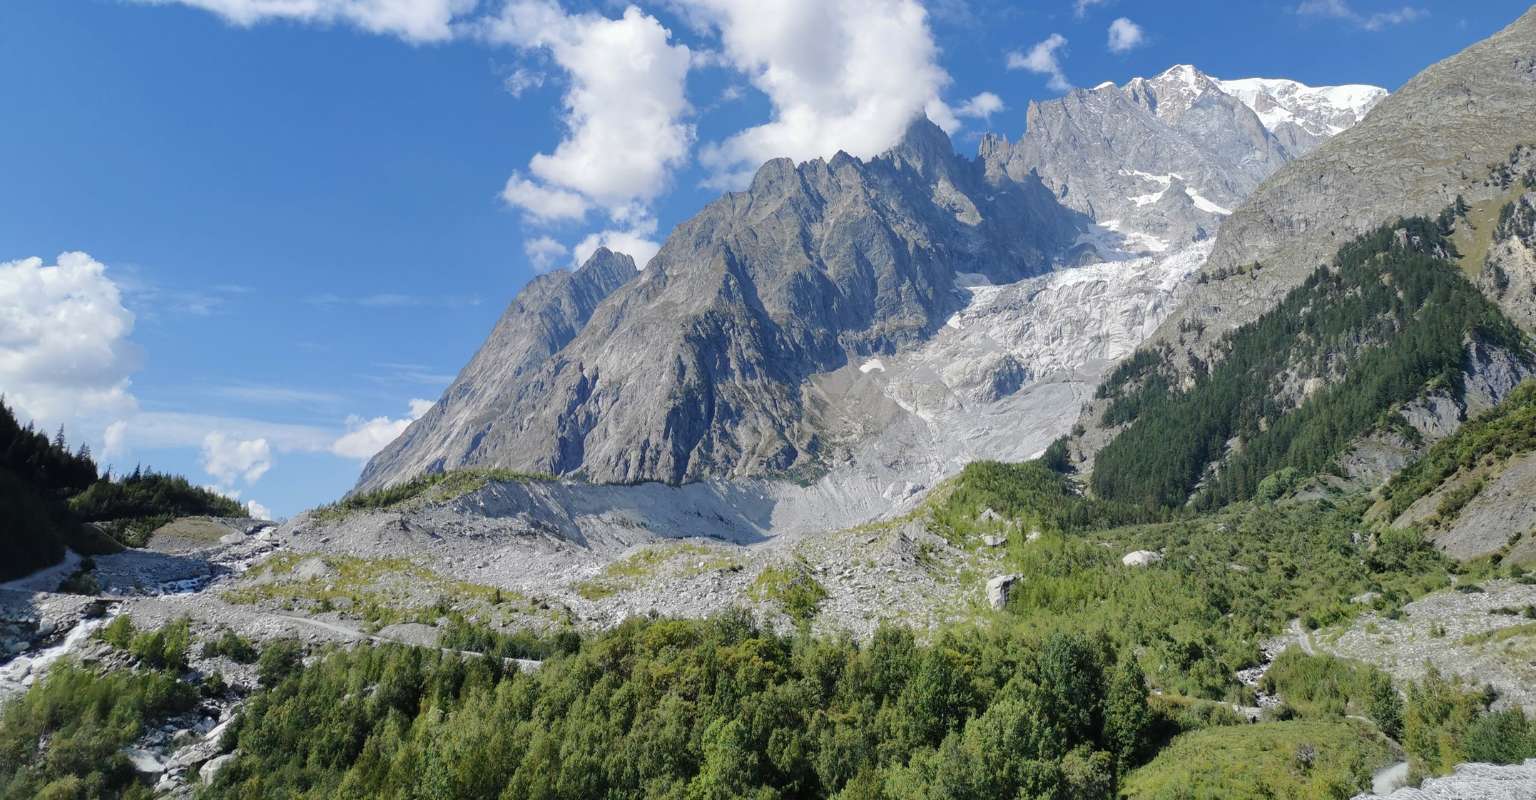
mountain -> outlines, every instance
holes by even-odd
[[[1240,100],[1258,115],[1261,121],[1281,142],[1292,157],[1299,157],[1323,142],[1360,122],[1389,92],[1379,87],[1358,84],[1322,87],[1311,87],[1292,80],[1255,78],[1231,80],[1214,79],[1217,87],[1223,92]]]
[[[959,156],[942,130],[920,118],[891,150],[867,161],[841,154],[800,164],[782,158],[763,165],[746,191],[726,194],[677,227],[647,268],[638,272],[604,251],[575,273],[557,272],[535,281],[511,304],[486,343],[434,408],[368,464],[358,484],[362,491],[391,485],[423,472],[485,465],[623,483],[776,476],[827,482],[817,501],[862,507],[861,495],[907,498],[977,458],[1028,458],[1062,433],[1107,369],[1159,326],[1174,307],[1227,211],[1293,154],[1248,103],[1285,102],[1298,110],[1282,124],[1346,125],[1348,88],[1333,90],[1267,82],[1247,101],[1191,66],[1032,105],[1026,135],[1012,145],[1001,136],[984,136],[975,159]]]
[[[1220,81],[1189,65],[1177,65],[1152,78],[1135,78],[1122,85],[1107,82],[1088,90],[1074,90],[1058,100],[1030,103],[1027,134],[1013,145],[996,138],[983,142],[983,154],[1011,176],[1036,172],[1063,204],[1086,214],[1113,233],[1124,234],[1129,246],[1155,252],[1214,235],[1224,218],[1268,176],[1321,141],[1357,122],[1387,92],[1376,87],[1354,86],[1311,88],[1295,82],[1259,79]]]
[[[805,417],[805,379],[925,341],[964,303],[955,275],[973,273],[998,284],[1050,271],[1086,227],[1081,216],[1061,207],[1035,176],[1012,177],[956,155],[945,133],[923,118],[887,154],[865,161],[842,154],[797,165],[785,158],[765,163],[747,191],[726,194],[677,227],[647,268],[600,299],[587,318],[550,336],[521,334],[540,327],[526,318],[544,314],[543,284],[513,303],[481,353],[460,375],[441,403],[366,467],[359,487],[385,486],[423,470],[485,465],[586,476],[600,482],[667,481],[818,469],[826,442]],[[571,279],[545,281],[558,294]]]
[[[393,471],[411,475],[442,470],[460,453],[474,451],[497,419],[513,404],[524,381],[577,336],[602,301],[640,274],[633,258],[600,247],[577,271],[560,270],[536,277],[513,299],[484,344],[432,408],[368,463],[360,479],[365,484],[374,482],[376,473],[390,464]]]
[[[1516,174],[1511,155],[1535,137],[1529,111],[1536,106],[1536,10],[1531,10],[1496,35],[1428,68],[1377,105],[1364,120],[1274,173],[1222,224],[1210,258],[1188,296],[1147,345],[1180,385],[1224,358],[1224,338],[1273,309],[1347,241],[1398,217],[1435,216],[1462,201],[1467,210],[1458,223],[1459,264],[1503,309],[1530,329],[1531,317],[1520,310],[1525,301],[1508,291],[1499,297],[1497,275],[1485,275],[1484,258],[1499,212],[1515,189],[1505,176]],[[1076,452],[1084,464],[1119,432],[1103,418],[1114,394],[1084,410]],[[1510,257],[1511,283],[1530,280],[1519,257]]]

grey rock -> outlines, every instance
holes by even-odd
[[[199,777],[204,785],[211,784],[220,772],[237,758],[236,754],[231,753],[214,757],[202,765],[198,771]]]
[[[989,604],[994,609],[1000,610],[1006,607],[1011,589],[1023,576],[1019,574],[1009,574],[992,577],[986,584],[986,593]]]
[[[1467,800],[1472,797],[1481,800],[1531,800],[1536,797],[1536,759],[1529,759],[1521,764],[1505,765],[1470,763],[1457,765],[1451,775],[1426,779],[1419,788],[1406,787],[1397,789],[1388,794],[1358,794],[1353,800],[1375,800],[1380,797],[1389,800]]]
[[[1144,550],[1139,550],[1128,553],[1122,557],[1122,565],[1129,567],[1147,567],[1161,562],[1164,558],[1162,554],[1156,551]]]

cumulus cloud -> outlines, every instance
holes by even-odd
[[[992,114],[1002,111],[1005,107],[1003,101],[995,94],[991,92],[981,92],[954,109],[956,116],[972,118],[989,119]]]
[[[784,0],[772,3],[748,3],[731,0],[681,0],[701,13],[720,34],[726,58],[766,95],[772,106],[771,121],[742,131],[701,151],[701,159],[714,174],[711,186],[741,186],[760,163],[779,156],[800,160],[831,156],[841,149],[861,158],[876,155],[896,143],[911,121],[937,98],[950,79],[937,62],[937,51],[923,7],[915,0]]]
[[[123,306],[118,286],[106,275],[106,267],[84,252],[65,252],[50,266],[37,257],[0,263],[0,391],[21,415],[49,426],[85,417],[130,414],[137,406],[129,390],[129,376],[141,363],[140,351],[129,341],[135,316]]]
[[[569,249],[563,244],[549,236],[541,236],[524,242],[524,251],[535,270],[540,273],[548,271],[556,266],[559,261],[569,254]]]
[[[242,479],[248,484],[256,482],[273,466],[272,448],[266,439],[239,439],[217,431],[206,434],[201,447],[203,469],[226,485],[234,485],[238,479]]]
[[[252,518],[262,520],[272,520],[274,517],[270,509],[264,505],[254,500],[248,500],[245,505],[247,514]]]
[[[683,90],[691,61],[689,47],[671,42],[670,31],[654,18],[631,6],[616,20],[596,14],[568,14],[549,0],[513,0],[495,17],[481,22],[482,35],[489,40],[531,50],[546,50],[570,80],[563,99],[565,136],[552,153],[536,153],[527,167],[536,181],[514,175],[508,182],[502,197],[540,221],[579,218],[593,205],[613,210],[651,201],[666,188],[672,171],[686,160],[695,132],[683,118],[691,111]]]
[[[233,25],[246,26],[277,20],[319,24],[346,24],[371,33],[392,35],[413,43],[443,42],[453,37],[455,23],[461,16],[474,11],[478,0],[136,0],[142,3],[161,5],[176,3],[214,13]]]
[[[1129,18],[1121,17],[1114,20],[1108,28],[1108,47],[1111,52],[1118,53],[1127,52],[1145,43],[1145,35],[1143,29]]]
[[[1390,26],[1413,22],[1430,16],[1427,9],[1410,6],[1404,6],[1394,10],[1373,13],[1368,15],[1358,12],[1345,0],[1306,0],[1296,7],[1296,13],[1301,15],[1337,19],[1350,23],[1369,31],[1378,31]]]
[[[403,433],[410,423],[426,414],[434,405],[432,401],[412,398],[409,402],[409,412],[406,417],[395,419],[383,416],[370,419],[354,416],[349,417],[346,422],[348,431],[331,444],[329,451],[340,457],[366,461]]]
[[[1049,88],[1056,91],[1070,91],[1072,85],[1065,75],[1056,52],[1066,46],[1068,40],[1058,33],[1052,33],[1048,38],[1034,45],[1027,53],[1016,51],[1009,53],[1007,60],[1007,68],[1011,70],[1020,69],[1047,76]]]

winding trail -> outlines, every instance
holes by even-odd
[[[1290,630],[1296,637],[1299,645],[1304,653],[1309,656],[1315,656],[1317,653],[1313,645],[1310,633],[1303,625],[1300,618],[1290,620]]]

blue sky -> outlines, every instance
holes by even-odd
[[[143,462],[254,499],[281,516],[336,498],[352,485],[364,457],[410,417],[413,400],[435,400],[517,290],[538,271],[566,265],[599,240],[643,250],[766,157],[877,149],[891,121],[847,105],[888,93],[895,113],[948,108],[957,148],[970,154],[981,131],[1020,135],[1028,102],[1059,95],[1061,81],[1085,87],[1191,63],[1219,77],[1286,77],[1312,84],[1369,83],[1394,89],[1422,68],[1505,26],[1528,6],[1511,0],[1215,2],[904,0],[786,0],[781,4],[694,0],[623,4],[534,0],[310,0],[286,4],[263,0],[7,0],[0,12],[0,264],[0,348],[0,392],[48,427],[60,425],[120,466]],[[1031,50],[1056,34],[1055,77]],[[1108,30],[1120,18],[1120,49],[1111,51]]]

